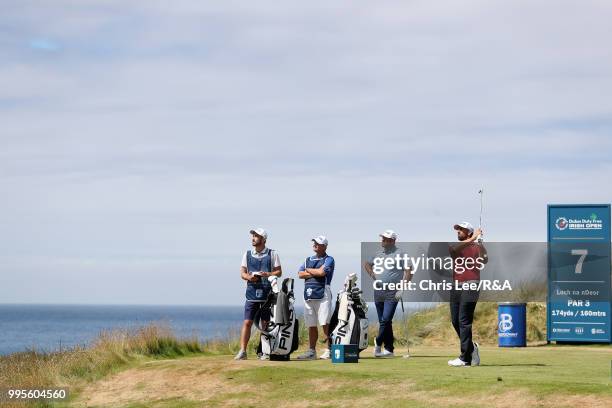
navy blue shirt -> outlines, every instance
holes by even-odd
[[[320,260],[325,257],[325,260],[323,266],[326,276],[325,274],[326,285],[330,285],[333,277],[335,266],[335,262],[333,257],[328,255],[321,257],[314,255],[310,257],[309,256],[309,260],[315,262]],[[301,264],[299,271],[305,271],[305,264]]]

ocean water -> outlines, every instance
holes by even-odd
[[[101,331],[120,328],[132,328],[154,322],[169,324],[179,337],[191,337],[195,334],[200,340],[238,335],[243,315],[243,306],[142,306],[60,305],[0,305],[0,354],[7,354],[33,348],[42,351],[52,351],[77,345],[88,345]]]
[[[102,332],[108,330],[134,328],[152,323],[160,323],[169,325],[178,337],[196,337],[201,340],[220,338],[237,337],[242,323],[243,315],[243,306],[145,306],[119,305],[14,305],[0,304],[0,356],[29,349],[35,349],[39,351],[53,351],[81,345],[86,346]],[[368,314],[371,324],[377,321],[375,306],[371,303]],[[296,305],[297,317],[303,317],[303,306]],[[399,308],[394,318],[401,319],[403,315]]]

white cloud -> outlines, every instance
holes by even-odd
[[[447,227],[461,218],[476,219],[478,187],[486,185],[488,237],[498,240],[545,240],[545,205],[549,202],[611,202],[611,196],[600,183],[612,174],[610,130],[612,126],[612,58],[606,42],[612,33],[609,18],[612,7],[606,2],[396,2],[357,2],[341,5],[325,2],[172,2],[65,2],[44,6],[32,1],[7,3],[0,20],[6,28],[0,43],[0,120],[2,124],[0,162],[0,224],[3,230],[0,275],[19,274],[45,283],[71,281],[100,288],[89,298],[95,302],[120,302],[155,303],[165,289],[164,274],[194,283],[203,290],[183,296],[168,295],[163,302],[238,303],[242,297],[236,267],[254,223],[269,228],[287,270],[292,272],[309,250],[308,238],[322,232],[330,237],[340,275],[357,269],[360,240],[374,239],[380,229],[394,227],[408,240],[450,239]],[[84,301],[70,289],[33,294],[21,289],[14,275],[0,289],[0,301]],[[62,46],[54,53],[34,52],[26,46],[32,38],[50,38]],[[143,291],[114,292],[111,285],[121,276]],[[231,297],[206,287],[212,276],[220,276]],[[160,279],[138,279],[148,270]]]

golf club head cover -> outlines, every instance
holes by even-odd
[[[348,312],[350,305],[348,295],[346,292],[340,295],[340,302],[338,312],[338,320],[342,322],[347,322],[348,320],[349,313]]]
[[[275,293],[279,293],[278,281],[278,277],[276,276],[270,276],[269,275],[268,280],[270,283],[272,288],[272,292]]]

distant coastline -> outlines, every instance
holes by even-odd
[[[28,350],[37,350],[43,352],[50,352],[77,346],[87,347],[102,331],[131,328],[151,324],[161,323],[169,326],[177,337],[184,338],[195,336],[202,340],[225,338],[236,330],[242,318],[242,306],[139,305],[15,304],[0,304],[0,355]]]

